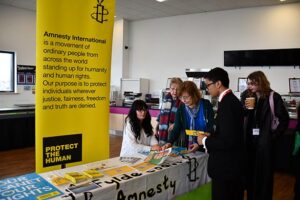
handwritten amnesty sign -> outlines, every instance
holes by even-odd
[[[37,32],[36,65],[36,172],[42,172],[60,168],[62,163],[67,160],[68,166],[76,165],[108,158],[109,154],[108,129],[110,76],[112,35],[113,29],[115,0],[37,0]],[[59,145],[45,146],[51,137],[65,136],[74,137],[77,133],[81,134],[82,141],[66,143],[70,147],[66,156],[62,150],[53,151],[53,148],[63,147]],[[81,155],[75,158],[74,155]]]

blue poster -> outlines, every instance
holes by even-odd
[[[40,176],[35,173],[30,173],[32,174],[28,174],[16,177],[0,180],[0,200],[20,200],[25,199],[27,200],[32,199],[36,199],[40,200],[52,198],[56,196],[58,196],[64,194],[55,187]]]

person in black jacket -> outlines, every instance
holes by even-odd
[[[293,154],[295,155],[295,177],[296,179],[294,189],[295,194],[294,199],[295,200],[300,200],[300,152],[299,143],[300,131],[300,103],[297,108],[297,118],[298,116],[296,131],[295,145]]]
[[[209,153],[208,166],[208,173],[212,180],[212,200],[243,200],[243,183],[244,167],[243,152],[244,148],[243,135],[243,110],[242,105],[238,99],[229,88],[229,81],[228,74],[223,68],[215,68],[210,70],[205,77],[205,81],[207,89],[211,96],[218,97],[218,107],[216,121],[216,129],[215,133],[208,137],[204,136],[198,136],[198,143],[203,144]]]
[[[289,116],[281,96],[270,88],[270,84],[264,73],[259,70],[248,75],[247,79],[248,89],[246,93],[241,96],[241,101],[244,105],[245,109],[245,119],[247,162],[246,188],[247,190],[247,200],[272,200],[273,186],[274,146],[279,135],[285,131],[289,122]],[[275,130],[271,130],[272,117],[272,113],[270,105],[270,98],[271,91],[273,94],[274,114],[279,120],[279,124]],[[245,98],[249,96],[254,97],[256,102],[254,109],[247,109],[248,104]]]

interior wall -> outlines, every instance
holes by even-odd
[[[124,28],[124,20],[119,20],[114,23],[113,37],[112,50],[113,53],[111,67],[111,86],[116,87],[114,88],[119,88],[120,84],[120,78],[122,78],[123,72],[123,46],[124,40],[123,36]]]
[[[0,40],[0,49],[2,50],[15,51],[17,54],[17,65],[35,65],[36,56],[35,52],[36,44],[36,16],[35,12],[23,9],[20,9],[8,6],[4,6],[0,5],[0,25],[1,29]],[[0,94],[0,107],[5,107],[15,105],[13,104],[34,103],[35,101],[35,96],[31,90],[24,90],[24,86],[17,86],[17,94]]]
[[[129,76],[128,71],[129,73],[129,51],[130,53],[129,44],[129,22],[125,20],[122,21],[124,21],[123,24],[123,46],[123,73],[122,78],[128,78]]]
[[[150,78],[150,92],[154,93],[165,87],[167,78],[174,76],[185,77],[185,68],[210,68],[223,65],[223,50],[261,49],[276,48],[300,48],[300,26],[299,22],[300,14],[300,3],[278,6],[251,8],[171,17],[132,22],[128,22],[124,20],[116,21],[113,41],[111,85],[119,86],[121,77],[128,78]],[[33,11],[0,5],[0,25],[1,29],[0,40],[0,50],[17,51],[17,64],[26,65],[35,65],[36,27],[36,15]],[[245,77],[254,70],[261,70],[265,72],[270,80],[272,88],[282,93],[288,93],[288,77],[300,77],[300,68],[266,67],[243,67],[241,68],[226,68],[230,75],[232,89],[236,90],[238,77]],[[28,91],[24,91],[22,86],[18,86],[19,94],[0,95],[0,108],[18,103],[35,103],[35,95]],[[129,46],[127,50],[123,50],[125,46]]]
[[[36,33],[36,16],[35,12],[23,9],[13,8],[15,7],[4,6],[0,5],[0,25],[1,29],[0,40],[0,49],[4,50],[17,51],[17,64],[28,65],[35,65],[35,61]]]
[[[150,79],[150,90],[153,94],[165,87],[167,78],[175,76],[186,77],[185,72],[185,68],[205,68],[224,67],[223,52],[227,50],[269,49],[288,48],[300,48],[300,3],[295,4],[286,4],[279,6],[260,7],[186,15],[132,22],[129,26],[129,77],[133,78],[140,77]],[[234,91],[237,90],[237,85],[238,77],[246,77],[250,73],[257,70],[261,70],[266,73],[273,89],[283,94],[287,93],[289,89],[288,77],[296,77],[300,78],[300,69],[291,67],[249,67],[233,68],[226,67],[230,77],[230,86]]]
[[[0,25],[1,29],[0,40],[0,49],[3,50],[13,51],[17,52],[17,64],[22,65],[35,65],[36,61],[36,13],[32,11],[13,7],[0,5]],[[128,53],[124,52],[124,42],[128,43],[128,23],[124,20],[115,21],[113,37],[112,59],[111,76],[111,84],[119,90],[120,83],[120,79],[124,74],[126,75],[128,70],[125,71],[123,69],[128,69]],[[30,91],[24,90],[24,86],[17,86],[18,93],[14,94],[8,93],[4,94],[0,94],[0,107],[9,107],[15,104],[20,104],[27,103],[31,104],[35,103],[35,95]]]

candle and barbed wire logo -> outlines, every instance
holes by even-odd
[[[91,17],[95,20],[100,23],[102,23],[106,21],[108,21],[108,20],[104,18],[109,14],[109,12],[102,3],[105,1],[103,0],[97,0],[98,4],[94,7],[96,10],[95,12],[91,14]]]

